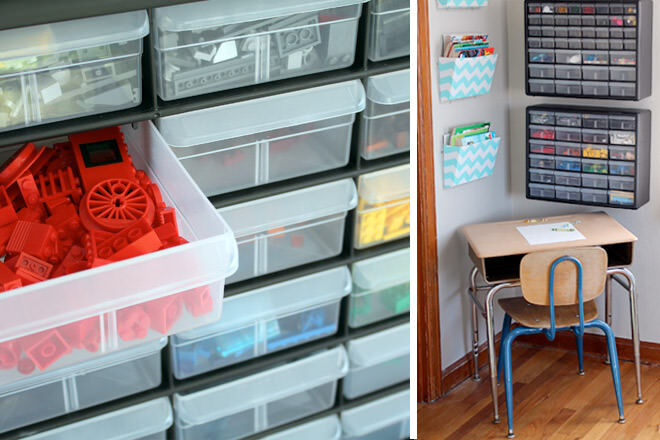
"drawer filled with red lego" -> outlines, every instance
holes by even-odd
[[[235,242],[230,230],[199,191],[151,124],[144,122],[132,127],[112,127],[70,135],[63,139],[44,143],[28,143],[16,149],[0,168],[0,319],[0,384],[70,364],[217,320],[220,314],[224,279],[236,269]]]

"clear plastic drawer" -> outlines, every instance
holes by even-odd
[[[410,438],[410,391],[405,390],[341,412],[341,420],[344,433],[343,440],[396,440]]]
[[[409,55],[410,51],[410,4],[409,0],[372,0],[370,4],[369,24],[370,32],[369,39],[368,58],[372,61],[379,61]]]

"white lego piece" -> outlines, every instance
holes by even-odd
[[[226,61],[230,59],[236,58],[238,55],[238,51],[236,46],[236,42],[234,40],[228,41],[222,43],[219,47],[213,59],[213,64],[220,62]]]
[[[41,89],[40,93],[44,104],[48,104],[62,96],[62,91],[59,82],[54,82],[54,83],[42,89]]]
[[[166,81],[172,81],[173,79],[173,75],[182,69],[177,66],[173,64],[171,64],[167,63],[169,64],[165,64],[165,71],[164,76]]]
[[[66,85],[69,81],[71,77],[71,71],[68,69],[61,69],[63,70],[59,70],[52,73],[51,76],[55,81],[61,85]]]
[[[193,55],[193,58],[199,61],[204,61],[209,62],[214,60],[214,54],[215,56],[218,48],[214,45],[204,45],[196,49]]]
[[[291,70],[298,69],[302,67],[303,55],[303,51],[298,51],[288,55],[287,69]]]

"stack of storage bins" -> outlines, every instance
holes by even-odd
[[[271,440],[337,440],[383,434],[378,440],[397,439],[407,428],[399,390],[408,376],[409,248],[409,164],[409,83],[408,56],[410,2],[391,0],[211,0],[166,7],[0,31],[0,132],[72,118],[70,133],[100,126],[98,120],[75,121],[79,117],[115,111],[109,120],[132,121],[121,127],[134,163],[161,189],[163,201],[176,210],[179,231],[188,244],[24,287],[0,299],[0,434],[21,428],[30,440],[163,440],[240,439],[261,433]],[[180,304],[183,296],[203,290],[213,300],[212,310],[202,315],[182,306],[169,328],[150,328],[139,337],[126,338],[125,328],[140,327],[129,312],[154,304]],[[97,416],[47,430],[28,426],[93,406]],[[21,341],[38,341],[50,357],[28,372]],[[297,421],[297,425],[269,435],[265,431]],[[0,159],[8,158],[19,146],[1,150]],[[336,78],[313,74],[341,69]],[[118,409],[108,412],[103,405],[116,401]],[[361,397],[377,390],[378,399]],[[385,347],[383,337],[397,344]]]

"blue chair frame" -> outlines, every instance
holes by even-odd
[[[583,367],[583,337],[585,328],[598,328],[603,331],[607,339],[607,345],[614,388],[619,414],[619,423],[625,423],[623,408],[618,358],[614,335],[612,330],[608,324],[598,319],[585,323],[583,306],[582,287],[583,266],[577,258],[569,256],[563,256],[554,261],[550,269],[549,288],[549,296],[550,328],[532,328],[521,325],[511,330],[512,317],[506,313],[503,324],[498,361],[498,382],[502,368],[504,368],[505,395],[506,401],[508,429],[508,438],[514,438],[513,425],[513,391],[511,346],[516,337],[520,335],[527,335],[544,333],[548,340],[553,341],[557,331],[572,330],[576,338],[579,366],[579,374],[584,374]],[[578,297],[579,325],[568,327],[555,328],[554,286],[555,270],[559,263],[569,261],[576,265],[578,272]]]

